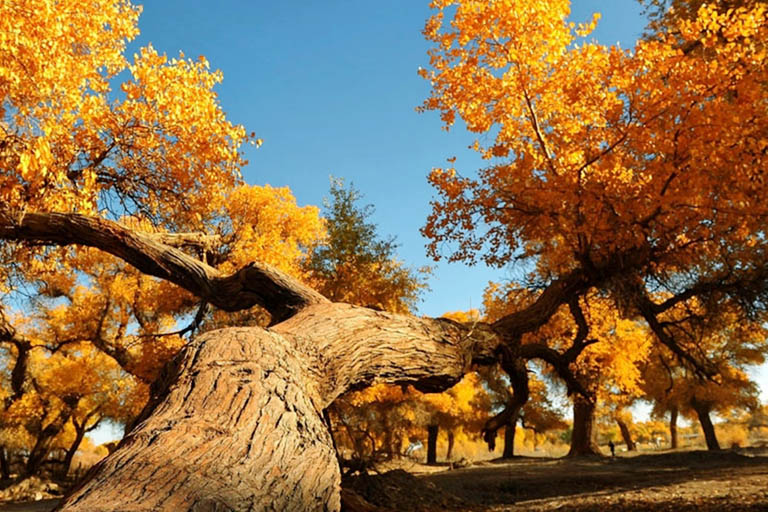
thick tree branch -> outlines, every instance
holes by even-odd
[[[707,365],[705,361],[700,361],[694,357],[678,343],[676,339],[668,333],[664,326],[660,322],[654,309],[654,303],[644,294],[638,294],[635,300],[635,304],[638,310],[659,341],[670,349],[678,358],[681,361],[689,364],[696,373],[707,378],[712,378],[717,372]]]
[[[323,402],[320,409],[324,409],[338,396],[351,389],[359,389],[375,383],[410,384],[422,391],[432,392],[445,390],[460,380],[473,363],[492,364],[496,361],[496,350],[503,341],[491,328],[482,324],[467,326],[445,319],[420,318],[383,312],[341,303],[327,303],[309,306],[292,318],[273,327],[271,331],[291,339],[298,350],[303,350],[313,362],[310,368],[318,381],[323,383],[323,388],[318,390]]]
[[[706,296],[716,293],[720,293],[733,296],[738,299],[745,296],[751,299],[757,296],[766,294],[766,283],[768,283],[768,268],[757,268],[738,276],[730,271],[718,278],[697,282],[684,290],[673,295],[660,303],[656,303],[648,299],[649,306],[654,314],[659,314],[667,311],[679,304],[692,298]]]
[[[548,286],[544,290],[530,306],[501,318],[492,324],[493,328],[506,337],[520,336],[525,333],[534,331],[546,323],[562,304],[567,303],[572,297],[584,292],[591,284],[584,274],[580,272],[574,272],[554,281]]]
[[[553,367],[558,375],[566,384],[568,394],[577,393],[585,397],[591,396],[571,370],[569,366],[571,361],[567,360],[564,356],[555,350],[542,344],[526,344],[521,346],[520,353],[521,357],[528,359],[538,359],[547,363]]]
[[[126,261],[142,272],[173,282],[204,300],[226,311],[237,311],[259,305],[272,314],[273,324],[288,318],[307,305],[328,302],[323,296],[289,276],[267,265],[253,263],[228,276],[188,255],[180,250],[158,242],[156,234],[145,234],[131,230],[115,222],[77,214],[57,213],[27,213],[16,216],[0,212],[0,239],[33,242],[64,246],[76,244],[98,248]]]

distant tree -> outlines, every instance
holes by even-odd
[[[653,36],[657,32],[675,28],[682,20],[694,20],[701,8],[706,5],[714,8],[721,13],[726,13],[730,10],[745,7],[753,7],[759,3],[768,3],[764,0],[638,0],[645,8],[645,13],[649,19],[647,30],[649,36]]]
[[[314,248],[307,263],[312,282],[317,290],[333,301],[349,303],[399,313],[413,312],[423,291],[427,289],[426,278],[430,268],[412,269],[397,258],[396,250],[398,246],[394,237],[383,237],[378,233],[376,225],[369,220],[374,211],[373,205],[359,205],[362,195],[351,183],[347,188],[341,179],[331,178],[330,198],[326,199],[324,215],[327,232],[325,240]]]
[[[768,353],[768,346],[763,316],[745,317],[739,307],[724,307],[717,316],[702,316],[702,307],[677,308],[665,319],[666,323],[675,324],[679,337],[698,347],[713,369],[713,377],[705,378],[680,362],[664,347],[655,346],[643,369],[643,388],[646,396],[653,405],[653,413],[657,418],[670,413],[670,431],[673,447],[677,445],[677,414],[683,414],[699,421],[709,449],[714,450],[721,448],[710,416],[714,412],[726,412],[736,409],[753,408],[757,406],[757,387],[749,378],[745,370],[748,366],[763,364]]]

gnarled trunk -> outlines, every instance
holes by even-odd
[[[619,427],[622,438],[627,448],[627,451],[636,451],[636,446],[631,436],[631,433],[628,426],[626,422],[619,418],[617,418],[616,421]]]
[[[321,413],[341,392],[375,382],[409,382],[424,390],[444,389],[457,382],[470,366],[473,354],[485,359],[493,350],[494,340],[468,339],[465,329],[455,323],[394,315],[341,304],[316,304],[269,331],[258,328],[233,328],[207,333],[186,347],[166,370],[141,417],[117,450],[94,468],[82,485],[63,501],[60,511],[298,510],[340,510],[340,474],[333,443]]]
[[[427,438],[427,457],[426,464],[433,465],[437,463],[437,440],[439,432],[439,425],[429,425],[427,428],[428,435]]]
[[[567,456],[597,455],[601,455],[601,453],[595,439],[596,431],[595,433],[594,422],[595,404],[593,400],[585,398],[580,395],[574,395],[573,400],[573,427],[570,450]]]
[[[679,412],[677,407],[673,407],[670,411],[670,420],[669,424],[670,436],[670,449],[677,449],[679,445],[678,444],[678,438],[677,421]]]
[[[721,448],[717,439],[714,427],[710,417],[711,405],[706,402],[697,400],[694,396],[691,401],[691,405],[696,413],[703,431],[708,450],[720,450]]]
[[[550,282],[533,303],[490,324],[464,326],[448,320],[417,319],[332,303],[312,289],[269,266],[252,263],[228,276],[170,245],[205,244],[199,236],[166,236],[134,231],[104,219],[64,213],[12,212],[0,207],[0,239],[63,246],[75,244],[98,248],[126,261],[143,272],[172,282],[225,311],[238,311],[259,304],[269,312],[274,326],[269,336],[257,328],[226,330],[204,336],[182,351],[150,401],[143,416],[117,450],[94,469],[85,482],[62,503],[63,510],[288,510],[337,510],[339,504],[338,473],[328,432],[321,418],[322,410],[343,392],[376,383],[409,383],[424,391],[441,391],[454,384],[475,363],[492,364],[505,349],[518,358],[539,358],[563,369],[586,344],[584,318],[577,309],[577,296],[616,272],[636,264],[630,254],[604,263],[610,273],[576,270]],[[561,305],[569,303],[580,329],[573,346],[563,354],[538,343],[519,346],[522,335],[543,326]]]
[[[329,432],[322,417],[323,404],[309,378],[309,368],[285,337],[256,328],[240,328],[213,332],[201,337],[181,352],[163,378],[164,388],[157,389],[135,428],[120,444],[117,450],[96,467],[89,477],[62,505],[60,509],[69,511],[274,510],[338,510],[340,473]]]

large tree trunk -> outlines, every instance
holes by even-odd
[[[570,450],[567,456],[601,455],[601,453],[595,439],[596,434],[594,424],[595,404],[593,400],[585,398],[580,395],[574,395],[573,400],[573,429]]]
[[[508,423],[505,427],[504,448],[502,456],[503,459],[509,459],[515,457],[515,441],[517,424],[521,407],[517,407],[513,412]]]
[[[691,405],[696,413],[702,428],[708,450],[721,450],[720,446],[716,436],[715,430],[710,417],[711,407],[707,402],[699,401],[694,397],[691,401]]]
[[[679,445],[678,442],[678,436],[677,421],[679,412],[677,407],[673,407],[670,411],[670,419],[669,423],[670,437],[670,449],[677,449]]]
[[[435,465],[437,462],[437,442],[439,431],[439,425],[429,425],[427,429],[428,433],[427,440],[427,459],[426,463],[430,465]]]
[[[631,433],[628,426],[626,422],[619,418],[616,418],[616,422],[619,427],[622,438],[627,448],[627,451],[636,451],[636,446],[632,438]]]
[[[492,338],[469,338],[464,328],[452,322],[397,316],[344,304],[315,304],[269,331],[258,328],[235,328],[207,333],[186,347],[166,370],[135,427],[114,452],[91,471],[85,482],[60,505],[64,511],[302,510],[340,510],[340,473],[329,432],[321,413],[341,392],[375,382],[411,383],[423,390],[445,389],[459,380],[474,359],[488,360],[497,342]]]
[[[145,511],[204,510],[208,511],[285,510],[338,510],[340,474],[330,435],[321,415],[325,405],[317,393],[317,380],[311,378],[309,368],[285,337],[256,328],[238,328],[206,334],[184,349],[163,378],[164,388],[157,389],[133,431],[121,442],[117,450],[96,467],[87,480],[65,500],[60,509],[71,511]]]

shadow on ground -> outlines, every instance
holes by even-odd
[[[633,457],[556,459],[532,458],[517,458],[510,461],[493,461],[458,470],[437,472],[411,477],[416,483],[409,486],[402,472],[369,477],[363,485],[355,485],[355,490],[377,505],[404,511],[453,510],[492,511],[558,511],[583,512],[595,510],[662,511],[768,511],[768,457],[752,456],[730,451],[716,452],[697,451],[693,452],[671,452]]]
[[[446,467],[415,475],[397,469],[384,474],[355,477],[346,480],[344,484],[384,510],[407,512],[420,511],[525,512],[582,512],[611,510],[637,512],[695,512],[768,511],[768,458],[757,453],[728,451],[718,452],[694,451],[610,458],[551,459],[547,458],[521,458],[484,462],[468,468],[451,470]],[[56,506],[56,499],[30,503],[0,504],[0,512],[48,512]],[[411,471],[423,469],[415,465]]]

